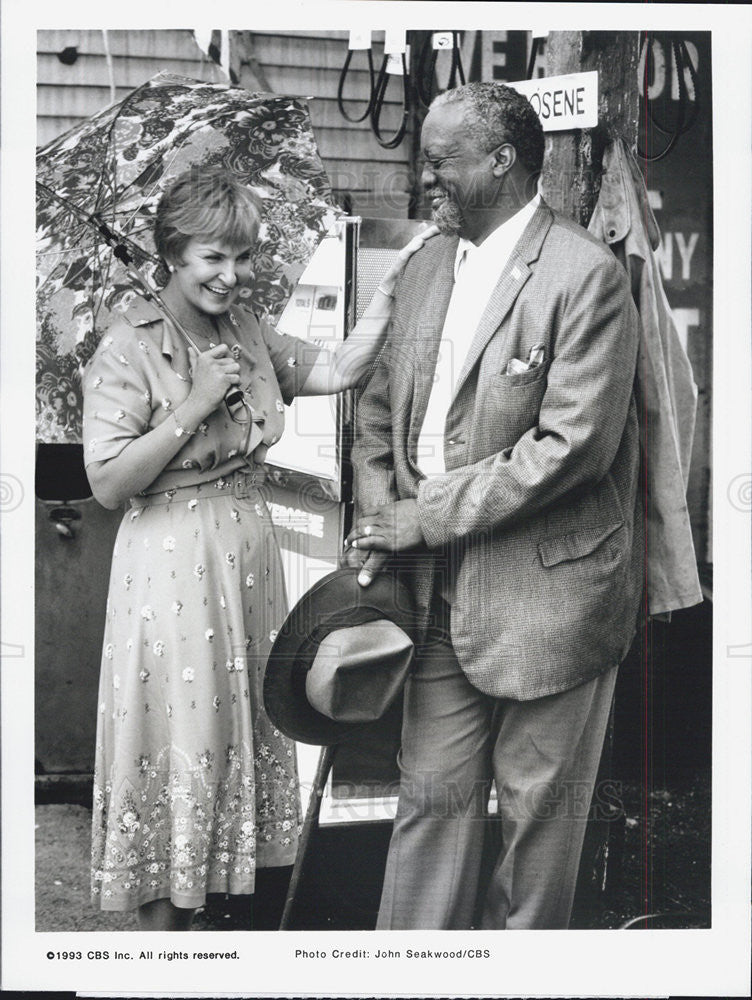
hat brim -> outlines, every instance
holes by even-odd
[[[416,619],[412,597],[405,585],[392,573],[379,573],[367,588],[357,583],[358,569],[348,567],[334,571],[315,584],[298,602],[287,617],[274,642],[265,670],[263,686],[264,705],[270,720],[287,736],[297,741],[322,746],[335,744],[351,738],[366,727],[374,726],[379,722],[341,722],[329,718],[312,707],[306,696],[306,675],[322,637],[332,630],[382,618],[390,619],[412,637],[415,633]]]

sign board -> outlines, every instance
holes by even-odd
[[[555,131],[595,127],[598,121],[598,71],[580,73],[515,82],[506,84],[525,96],[536,112],[545,131]]]
[[[348,47],[351,50],[367,50],[371,48],[372,33],[370,30],[350,29]]]
[[[338,220],[320,243],[298,282],[277,324],[277,330],[297,337],[325,343],[332,351],[345,337],[345,307],[346,253],[345,220]],[[286,414],[284,434],[278,443],[269,449],[267,462],[276,467],[329,482],[334,493],[339,490],[340,466],[337,444],[337,396],[306,396],[296,398]]]

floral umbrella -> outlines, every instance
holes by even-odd
[[[321,238],[339,216],[315,143],[306,103],[298,99],[248,91],[161,73],[119,102],[94,115],[41,149],[37,155],[37,439],[44,443],[81,443],[81,373],[114,313],[124,310],[135,291],[132,277],[88,219],[96,219],[121,236],[136,266],[159,289],[167,279],[155,253],[152,235],[154,212],[164,188],[180,173],[193,164],[223,165],[261,196],[265,212],[254,260],[255,280],[245,299],[256,312],[278,317]]]

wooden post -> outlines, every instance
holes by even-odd
[[[637,71],[639,50],[639,34],[634,32],[595,31],[591,32],[550,32],[546,42],[547,76],[598,70],[598,125],[591,129],[546,133],[546,156],[542,180],[544,196],[551,206],[587,227],[599,193],[604,148],[613,137],[622,137],[630,147],[636,143],[639,106],[638,101]]]
[[[546,49],[546,75],[551,76],[598,70],[598,125],[590,129],[546,133],[546,151],[542,181],[543,194],[551,206],[586,227],[592,215],[600,190],[604,149],[612,138],[621,137],[630,147],[636,144],[639,111],[637,70],[639,50],[638,32],[553,32],[548,35]],[[620,850],[623,843],[623,815],[605,812],[596,797],[588,822],[583,845],[572,926],[589,927],[598,925],[606,887],[615,867],[618,876]],[[614,731],[612,714],[606,735],[595,787],[610,779]]]
[[[238,79],[232,81],[252,92],[262,92],[271,93],[272,89],[266,77],[262,66],[257,57],[252,31],[236,30],[230,32],[231,44],[231,64],[234,76]]]
[[[422,30],[416,30],[410,33],[411,53],[410,59],[411,97],[411,110],[409,126],[406,141],[410,143],[410,153],[407,163],[409,200],[407,214],[408,219],[422,218],[430,214],[423,193],[421,181],[422,165],[420,149],[420,136],[423,122],[428,111],[420,101],[417,89],[418,58],[424,46],[433,32]]]

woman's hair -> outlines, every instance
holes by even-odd
[[[255,241],[261,220],[262,210],[260,199],[223,168],[194,166],[177,177],[163,195],[158,205],[155,219],[154,240],[157,251],[164,260],[181,260],[185,247],[195,236],[210,242],[218,240],[233,247],[251,246]]]

